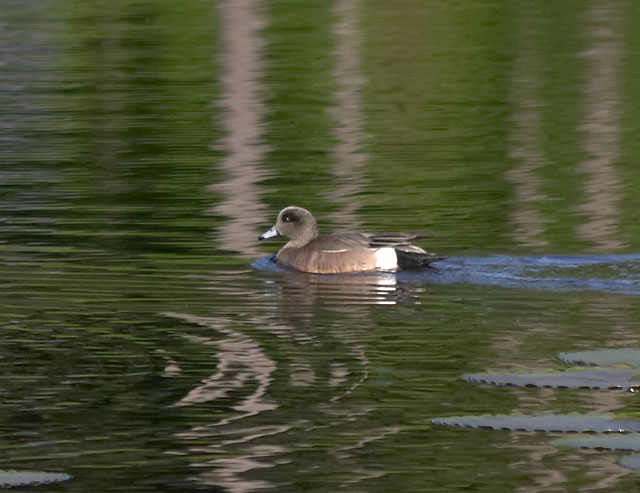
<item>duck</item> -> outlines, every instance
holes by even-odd
[[[259,241],[281,236],[287,238],[288,242],[276,253],[275,260],[278,265],[298,271],[317,274],[334,274],[357,273],[376,271],[391,271],[431,267],[432,263],[447,258],[426,251],[412,243],[419,235],[400,233],[385,234],[377,233],[337,233],[320,235],[316,219],[307,209],[296,206],[288,206],[281,210],[274,225],[260,236]]]

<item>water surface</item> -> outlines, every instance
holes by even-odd
[[[0,282],[1,470],[65,472],[71,479],[42,489],[65,491],[475,491],[630,489],[638,483],[637,472],[615,464],[616,456],[557,448],[546,437],[534,434],[433,428],[434,416],[555,412],[634,413],[640,407],[633,393],[497,388],[460,381],[463,373],[560,369],[557,352],[637,347],[640,284],[638,104],[636,4],[625,2],[372,2],[356,1],[281,3],[221,1],[102,3],[49,0],[3,2],[0,12]],[[309,275],[279,269],[269,258],[283,243],[258,244],[257,238],[289,203],[312,209],[323,230],[407,231],[423,233],[422,246],[450,257],[426,271],[342,276]]]

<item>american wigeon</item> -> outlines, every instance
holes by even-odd
[[[411,244],[417,235],[403,234],[384,234],[340,233],[319,236],[316,220],[309,211],[300,207],[290,206],[280,211],[275,225],[258,238],[261,240],[281,235],[290,240],[277,254],[276,259],[278,264],[305,272],[323,274],[350,273],[380,270],[391,270],[421,267],[427,267],[433,262],[445,258],[427,252],[421,248]]]

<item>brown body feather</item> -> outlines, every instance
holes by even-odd
[[[402,234],[386,235],[349,233],[340,233],[316,237],[301,248],[285,246],[278,253],[276,257],[278,262],[298,270],[315,273],[341,273],[369,271],[376,267],[377,261],[376,251],[381,248],[394,248],[398,259],[398,267],[404,269],[411,268],[428,267],[431,263],[444,258],[427,252],[421,248],[410,243],[416,235]]]

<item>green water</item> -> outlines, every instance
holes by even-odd
[[[53,491],[518,491],[628,491],[638,485],[638,472],[616,465],[618,455],[555,448],[543,434],[458,430],[432,427],[435,416],[548,412],[639,412],[638,400],[630,393],[513,389],[474,385],[457,378],[467,372],[560,369],[557,352],[637,346],[640,284],[637,261],[618,261],[609,256],[640,250],[639,104],[637,5],[631,2],[429,1],[373,1],[235,2],[10,0],[0,4],[0,335],[0,469],[65,472],[71,480],[42,488]],[[281,208],[293,203],[314,211],[322,230],[425,231],[424,247],[453,258],[433,274],[411,277],[377,276],[334,278],[279,271],[255,260],[275,252],[283,243],[257,243]],[[520,279],[518,258],[566,254],[575,271],[544,262],[535,276],[555,279],[545,284]],[[507,254],[498,270],[459,260]],[[600,254],[594,267],[579,259]]]

